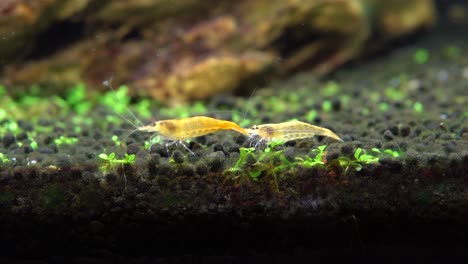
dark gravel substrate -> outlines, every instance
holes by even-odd
[[[257,182],[244,173],[227,172],[239,157],[239,147],[250,145],[246,139],[230,132],[211,135],[193,140],[189,147],[198,155],[192,158],[183,148],[173,147],[169,158],[163,146],[154,145],[149,152],[142,146],[147,135],[135,134],[125,139],[125,147],[116,147],[110,138],[118,127],[106,125],[105,116],[110,111],[97,108],[91,116],[96,122],[72,134],[72,118],[55,119],[45,116],[36,124],[25,120],[19,123],[24,132],[37,130],[38,149],[32,148],[26,134],[3,134],[0,143],[0,152],[10,157],[10,162],[0,165],[0,255],[43,257],[47,260],[62,261],[60,257],[47,257],[53,255],[93,256],[82,260],[110,257],[124,262],[136,256],[211,255],[254,255],[265,261],[267,255],[332,256],[337,252],[346,255],[403,255],[430,256],[450,254],[467,255],[462,249],[468,245],[468,48],[468,36],[454,27],[436,31],[413,44],[359,65],[351,65],[326,80],[316,80],[307,75],[300,75],[288,81],[263,90],[248,100],[220,96],[209,102],[213,106],[242,110],[255,108],[257,113],[248,112],[256,122],[279,122],[295,118],[303,120],[313,108],[318,112],[312,123],[332,129],[344,139],[343,143],[321,138],[310,141],[289,142],[282,147],[287,158],[301,157],[313,147],[327,143],[327,167],[307,168],[299,166],[282,171],[274,177],[267,169]],[[382,156],[379,163],[367,165],[360,171],[345,170],[336,163],[339,156],[352,157],[356,147],[398,150],[405,154],[397,158]],[[137,156],[135,165],[118,166],[104,173],[100,168],[99,154],[115,151],[120,158],[126,152]],[[418,65],[411,57],[421,48],[430,54],[429,61]],[[340,92],[332,95],[318,89],[331,80],[340,86]],[[53,141],[62,135],[79,138],[79,143],[58,145]],[[135,263],[145,263],[153,258],[134,258]],[[323,101],[331,101],[331,109],[326,112]],[[399,94],[393,94],[387,87],[398,87]],[[272,101],[270,94],[278,95],[277,101]],[[65,127],[54,126],[61,121]]]

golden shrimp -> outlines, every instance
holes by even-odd
[[[191,153],[195,155],[189,148],[182,143],[182,141],[216,132],[220,130],[234,130],[247,136],[251,136],[248,132],[235,123],[230,121],[222,120],[204,116],[196,116],[182,119],[173,119],[157,121],[145,126],[138,127],[138,131],[155,132],[162,136],[165,139],[174,142],[166,144],[166,150],[169,145],[176,143],[181,145]]]
[[[245,129],[250,135],[251,138],[256,136],[260,137],[260,141],[256,145],[263,141],[270,142],[274,138],[281,140],[287,141],[299,139],[309,138],[317,135],[329,137],[340,141],[344,141],[340,137],[330,130],[326,128],[315,126],[304,122],[298,121],[291,121],[282,123],[270,124],[256,125],[249,129]]]

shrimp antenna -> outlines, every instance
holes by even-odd
[[[254,96],[256,92],[258,87],[255,87],[254,89],[247,100],[247,103],[251,102],[252,97]],[[249,109],[247,108],[244,114],[243,121],[246,120],[248,112],[249,112]],[[238,135],[235,140],[234,143],[235,144],[237,143],[237,139],[238,140],[240,135]]]
[[[110,88],[114,93],[116,92],[112,86],[113,73],[110,78],[102,82],[103,85]],[[122,119],[128,122],[136,128],[138,128],[138,126],[133,122],[129,119],[123,115],[117,112],[116,112]],[[126,111],[136,120],[137,120],[140,125],[144,125],[143,124],[134,114],[126,105],[125,107]]]

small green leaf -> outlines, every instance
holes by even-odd
[[[109,155],[102,153],[98,155],[98,157],[104,160],[108,160],[108,156]]]
[[[259,176],[260,176],[262,171],[260,170],[252,170],[254,171],[249,171],[249,176],[253,178],[255,180],[257,180]]]
[[[130,154],[132,155],[124,154],[126,155],[125,158],[126,163],[133,163],[136,157],[135,154]]]
[[[316,148],[319,149],[322,153],[324,151],[327,145],[323,145]]]
[[[359,160],[359,158],[361,155],[362,150],[363,152],[362,148],[357,148],[355,151],[354,156],[356,160]]]
[[[108,155],[108,160],[111,161],[115,159],[116,154],[113,152]]]
[[[354,170],[357,171],[361,171],[363,167],[362,166],[360,163],[353,163]]]

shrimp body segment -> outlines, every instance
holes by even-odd
[[[281,123],[257,125],[247,130],[251,137],[259,136],[262,142],[263,141],[269,142],[274,138],[281,140],[287,141],[314,137],[316,135],[324,136],[332,138],[340,141],[344,141],[340,137],[330,130],[326,128],[315,126],[304,122],[298,121],[290,121]]]
[[[167,140],[178,141],[184,141],[188,139],[198,137],[219,131],[220,130],[234,130],[249,137],[249,133],[235,123],[230,121],[222,120],[204,116],[195,116],[183,119],[173,119],[156,121],[146,126],[142,126],[138,128],[139,131],[154,132],[159,134]]]

